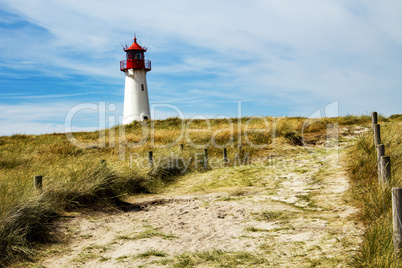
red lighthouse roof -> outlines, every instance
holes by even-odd
[[[129,47],[124,49],[124,51],[129,51],[133,50],[140,51],[144,51],[144,53],[147,49],[148,48],[144,48],[140,46],[137,42],[137,38],[135,36],[134,39],[134,43]]]

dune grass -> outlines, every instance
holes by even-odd
[[[391,171],[392,177],[387,188],[383,191],[379,186],[378,181],[376,153],[373,142],[373,137],[372,133],[360,137],[350,152],[348,166],[350,176],[352,180],[352,194],[358,204],[362,209],[359,218],[367,228],[364,235],[364,239],[361,247],[351,263],[353,267],[400,267],[402,264],[402,256],[395,254],[393,238],[391,192],[390,187],[402,187],[402,124],[394,119],[400,117],[394,117],[387,123],[385,122],[381,123],[381,132],[382,142],[385,146],[385,155],[391,156]]]
[[[94,132],[83,132],[68,134],[26,135],[16,135],[0,138],[0,267],[19,260],[35,257],[35,244],[52,241],[52,222],[66,211],[88,208],[98,208],[118,205],[125,196],[140,193],[156,193],[175,182],[178,176],[187,172],[201,172],[203,168],[203,149],[208,148],[210,168],[214,168],[213,161],[217,162],[219,167],[234,165],[236,155],[242,159],[246,155],[265,158],[274,153],[286,154],[287,146],[307,144],[325,138],[328,124],[347,125],[369,123],[371,119],[367,116],[348,116],[336,118],[308,119],[299,117],[283,118],[264,117],[256,118],[201,120],[184,120],[173,118],[132,124]],[[43,191],[34,191],[32,179],[34,175],[43,175]],[[228,150],[229,164],[222,163],[222,150],[225,146]],[[154,156],[154,165],[150,168],[147,158],[152,149]],[[183,151],[179,144],[183,144]]]
[[[230,252],[219,250],[212,250],[210,251],[204,251],[193,253],[187,252],[175,257],[172,261],[171,266],[179,268],[182,267],[195,267],[199,265],[205,265],[208,267],[234,267],[238,266],[245,267],[259,267],[269,265],[269,262],[263,256],[247,252],[239,251],[241,252]]]

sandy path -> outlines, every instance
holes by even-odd
[[[282,158],[270,165],[253,165],[216,170],[184,177],[176,186],[169,189],[165,194],[132,198],[133,207],[131,211],[119,213],[91,215],[76,215],[72,219],[59,222],[60,228],[70,242],[66,244],[53,246],[44,253],[46,257],[39,263],[46,267],[168,267],[176,265],[186,267],[182,254],[187,251],[194,260],[202,257],[190,254],[196,252],[219,252],[234,253],[245,252],[259,259],[253,263],[252,257],[243,261],[243,266],[272,267],[347,267],[347,258],[359,244],[362,233],[361,227],[354,222],[353,215],[358,210],[350,204],[345,194],[349,186],[344,170],[344,164],[340,161],[345,153],[344,148],[350,144],[349,140],[355,133],[364,130],[355,128],[350,131],[343,130],[344,134],[339,151],[333,146],[317,146],[308,150],[300,149],[297,155],[290,159]],[[205,258],[201,267],[222,266],[222,261]]]

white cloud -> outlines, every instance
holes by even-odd
[[[1,124],[0,132],[0,136],[4,136],[18,134],[36,134],[55,133],[59,133],[64,132],[64,125],[52,124],[32,122],[23,122],[25,123],[15,122],[5,121],[0,119],[0,126]]]
[[[5,105],[0,104],[0,109],[3,113],[0,113],[0,135],[10,135],[19,133],[26,134],[40,134],[57,132],[62,133],[69,131],[91,131],[110,127],[119,122],[119,117],[122,113],[122,103],[115,103],[117,109],[112,112],[108,109],[108,103],[101,102],[97,103],[75,103],[53,102],[38,102],[34,104],[32,103],[13,104]],[[74,113],[71,113],[72,117],[66,117],[71,109],[77,109]],[[97,109],[83,109],[92,105]],[[75,108],[80,106],[85,107],[80,109]],[[68,123],[68,129],[65,128]]]

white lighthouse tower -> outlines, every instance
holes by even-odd
[[[136,36],[134,42],[130,47],[125,46],[124,50],[126,53],[126,60],[122,60],[120,63],[120,70],[125,73],[125,82],[124,103],[123,124],[128,124],[134,121],[141,121],[150,119],[150,113],[147,82],[146,77],[147,72],[151,70],[151,63],[149,60],[145,60],[144,53],[148,49],[141,47],[137,42]]]

